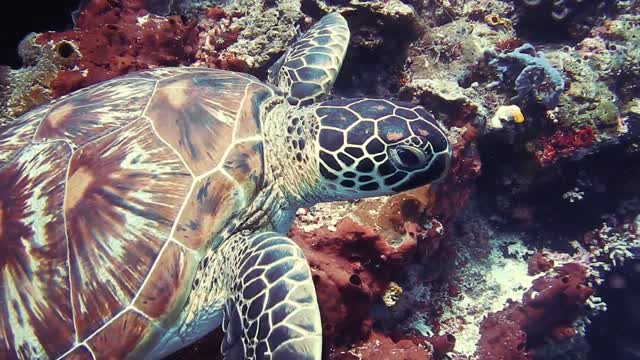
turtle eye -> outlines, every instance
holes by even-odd
[[[415,169],[424,167],[428,163],[429,159],[426,153],[422,150],[418,148],[412,146],[404,145],[399,145],[391,149],[390,153],[390,157],[395,164],[399,167],[409,170],[410,169]]]

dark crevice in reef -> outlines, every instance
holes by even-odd
[[[640,310],[638,306],[640,302],[640,259],[627,260],[624,265],[616,268],[608,273],[603,284],[598,288],[597,293],[608,306],[608,310],[597,315],[592,321],[588,328],[587,339],[592,349],[589,360],[611,359],[640,360],[640,344],[638,344],[638,334],[640,334]]]
[[[390,44],[383,40],[383,46],[373,49],[356,45],[348,50],[341,72],[336,81],[334,88],[334,93],[339,96],[346,97],[358,97],[362,96],[381,97],[393,97],[399,90],[400,78],[406,54],[406,46]]]
[[[517,1],[520,4],[518,10],[518,20],[515,25],[518,34],[522,37],[530,41],[536,41],[540,42],[549,41],[565,41],[571,39],[570,26],[571,22],[567,19],[559,21],[555,19],[551,14],[553,10],[552,2],[543,2],[537,8],[524,5]]]
[[[550,0],[515,0],[517,19],[515,23],[515,28],[519,36],[531,42],[578,42],[588,35],[589,31],[605,13],[612,16],[615,0],[591,0],[587,1],[569,0],[560,1]]]
[[[334,86],[333,93],[342,97],[358,97],[362,96],[381,97],[394,97],[397,93],[401,83],[400,78],[403,72],[409,46],[418,36],[418,28],[410,19],[405,22],[392,19],[360,9],[343,14],[348,22],[351,34],[350,44],[341,70]],[[303,13],[317,20],[325,14],[315,1],[303,0],[301,8]],[[327,5],[342,5],[345,1],[327,1]]]
[[[541,169],[532,163],[531,154],[526,151],[524,146],[515,147],[509,144],[497,142],[487,138],[479,143],[483,167],[482,174],[478,181],[478,193],[487,208],[498,213],[517,224],[526,225],[536,224],[534,232],[557,235],[568,238],[580,236],[591,229],[596,228],[603,222],[603,215],[615,213],[623,202],[637,195],[636,183],[640,183],[640,152],[634,150],[633,144],[620,144],[604,147],[596,154],[587,156],[577,162],[567,160]],[[580,193],[580,197],[572,200],[566,192]]]

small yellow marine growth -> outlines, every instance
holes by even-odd
[[[552,123],[556,124],[559,122],[558,117],[559,108],[557,107],[551,110],[547,110],[545,114],[546,118],[552,122]]]
[[[514,107],[512,114],[511,113],[512,117],[514,123],[523,123],[525,119],[519,107],[514,105],[513,107]]]
[[[383,301],[387,307],[391,307],[395,305],[400,298],[403,292],[403,289],[396,283],[392,281],[393,282],[390,282],[383,296]]]
[[[517,124],[521,124],[526,120],[520,108],[516,105],[509,105],[507,106],[500,106],[493,117],[488,121],[487,126],[494,129],[499,129],[503,127],[503,123],[507,122],[512,121]]]
[[[511,23],[510,20],[502,18],[499,16],[495,14],[492,14],[485,16],[485,22],[489,25],[493,26],[497,26],[510,27]]]

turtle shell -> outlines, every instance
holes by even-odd
[[[275,91],[251,76],[216,70],[192,68],[161,68],[133,74],[87,88],[24,115],[0,129],[0,336],[1,358],[43,359],[62,356],[91,358],[93,353],[106,358],[121,358],[149,342],[177,317],[186,300],[196,268],[207,246],[238,212],[253,200],[263,181],[263,161],[259,105]]]

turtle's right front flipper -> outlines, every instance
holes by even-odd
[[[339,13],[331,13],[322,18],[308,31],[295,42],[291,47],[269,70],[269,81],[283,90],[289,103],[296,106],[303,106],[320,101],[328,94],[336,78],[342,64],[350,38],[350,32],[346,21]]]
[[[309,267],[300,249],[292,240],[278,233],[265,232],[256,234],[247,239],[250,245],[242,257],[235,280],[232,285],[229,299],[226,303],[224,309],[223,329],[226,334],[221,348],[226,359],[271,359],[275,360],[320,359],[322,351],[321,324],[318,305]]]

